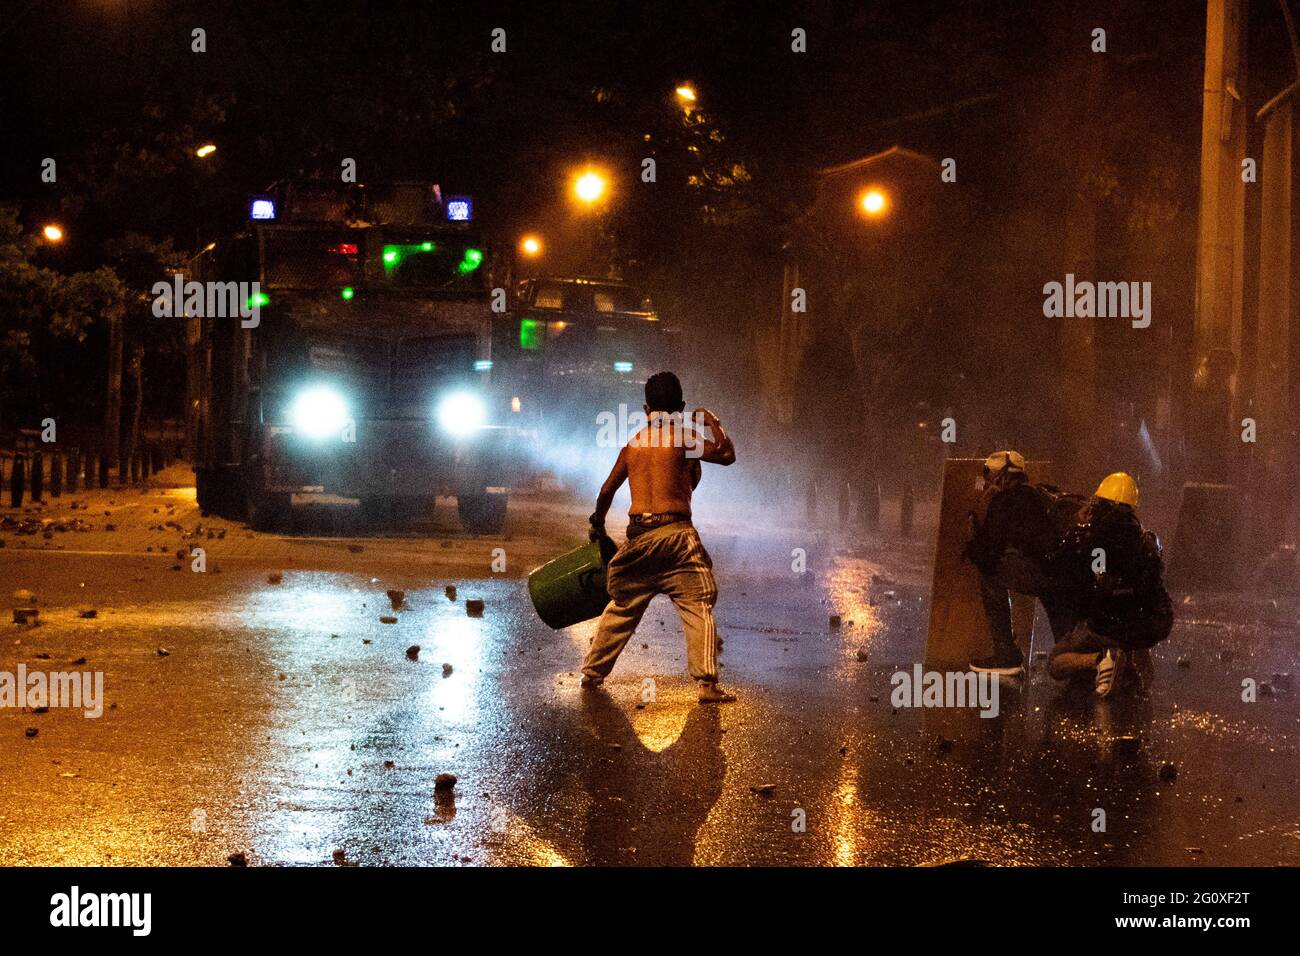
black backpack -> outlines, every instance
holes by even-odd
[[[1106,504],[1093,505],[1069,537],[1065,550],[1073,563],[1090,565],[1092,549],[1101,548],[1106,554],[1106,572],[1091,575],[1085,606],[1088,626],[1097,633],[1131,649],[1149,647],[1169,637],[1173,623],[1173,605],[1163,582],[1163,564],[1159,540],[1153,532],[1143,529],[1131,511]]]
[[[1088,506],[1089,498],[1075,493],[1066,492],[1053,485],[1047,484],[1038,484],[1033,486],[1044,500],[1048,512],[1049,520],[1059,543],[1064,540],[1075,528],[1083,511]]]

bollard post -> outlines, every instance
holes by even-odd
[[[157,446],[153,444],[146,445],[146,452],[147,472],[150,476],[155,475],[161,470]]]
[[[118,464],[117,485],[122,486],[128,484],[130,472],[130,462],[128,457],[124,454],[122,450],[119,450],[118,457]]]
[[[26,484],[25,469],[25,457],[21,452],[14,455],[10,479],[11,507],[16,508],[22,507]]]
[[[130,457],[130,479],[132,484],[139,484],[141,480],[141,461],[138,453],[133,453]]]
[[[863,481],[861,485],[860,511],[862,524],[869,531],[878,531],[880,526],[881,505],[879,484],[874,481]]]
[[[74,448],[69,454],[66,465],[66,484],[69,495],[75,495],[79,489],[81,462],[80,448]]]
[[[31,454],[30,465],[29,492],[32,502],[42,502],[44,487],[44,457],[42,451],[36,450]]]
[[[903,492],[900,509],[900,531],[905,536],[909,536],[912,531],[914,516],[914,497],[912,484],[909,482],[904,484]]]
[[[107,453],[101,450],[98,459],[98,484],[101,489],[108,488],[110,481],[110,461]]]
[[[62,454],[56,451],[51,455],[50,482],[50,496],[56,499],[61,497],[63,484],[64,472],[64,463]]]

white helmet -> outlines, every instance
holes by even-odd
[[[1013,450],[996,451],[985,459],[983,471],[985,482],[1000,483],[1017,476],[1022,477],[1026,474],[1024,457],[1020,453]]]

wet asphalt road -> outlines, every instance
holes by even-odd
[[[602,691],[579,690],[577,668],[595,622],[555,634],[535,619],[521,578],[531,559],[497,576],[466,556],[485,550],[483,538],[436,544],[454,532],[347,547],[349,539],[251,539],[230,527],[246,553],[223,561],[220,574],[169,571],[170,556],[93,547],[47,555],[11,545],[0,553],[4,595],[21,586],[38,592],[43,624],[29,630],[5,623],[0,668],[102,670],[108,706],[98,720],[61,708],[40,714],[0,708],[0,864],[225,864],[229,853],[244,852],[251,865],[335,865],[336,859],[361,865],[639,864],[920,865],[973,859],[996,864],[1300,864],[1298,707],[1289,691],[1242,703],[1241,679],[1295,670],[1300,610],[1292,603],[1196,596],[1157,658],[1151,699],[1102,702],[1056,687],[1039,661],[1020,690],[1004,685],[999,718],[982,720],[975,711],[892,709],[890,675],[923,658],[929,558],[924,544],[883,540],[854,553],[794,531],[747,537],[704,532],[719,567],[724,681],[741,699],[722,708],[696,705],[674,609],[659,598]],[[560,551],[565,538],[548,525],[510,543],[526,554]],[[787,567],[791,546],[808,546],[815,573],[800,577]],[[406,590],[406,606],[389,625],[388,587]],[[457,775],[453,800],[435,795],[439,773]],[[481,619],[466,614],[466,597],[486,601]],[[1106,832],[1093,831],[1098,807],[1106,812]],[[99,609],[94,620],[76,616],[83,603]],[[424,564],[444,550],[463,559]]]

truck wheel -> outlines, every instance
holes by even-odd
[[[196,502],[202,514],[207,514],[216,510],[212,495],[212,483],[206,469],[195,469]]]
[[[376,528],[386,528],[392,524],[394,515],[392,498],[386,496],[369,496],[360,498],[360,506],[362,521],[367,527]]]
[[[264,532],[273,532],[288,526],[292,511],[291,497],[287,494],[262,492],[251,497],[248,506],[248,519],[250,527],[255,531]]]
[[[394,499],[393,504],[393,511],[395,520],[402,528],[430,520],[433,516],[436,508],[436,498],[429,496],[402,496]]]
[[[462,494],[457,497],[458,513],[463,529],[474,534],[491,534],[499,532],[503,527],[507,511],[508,493],[482,492],[471,494]]]

